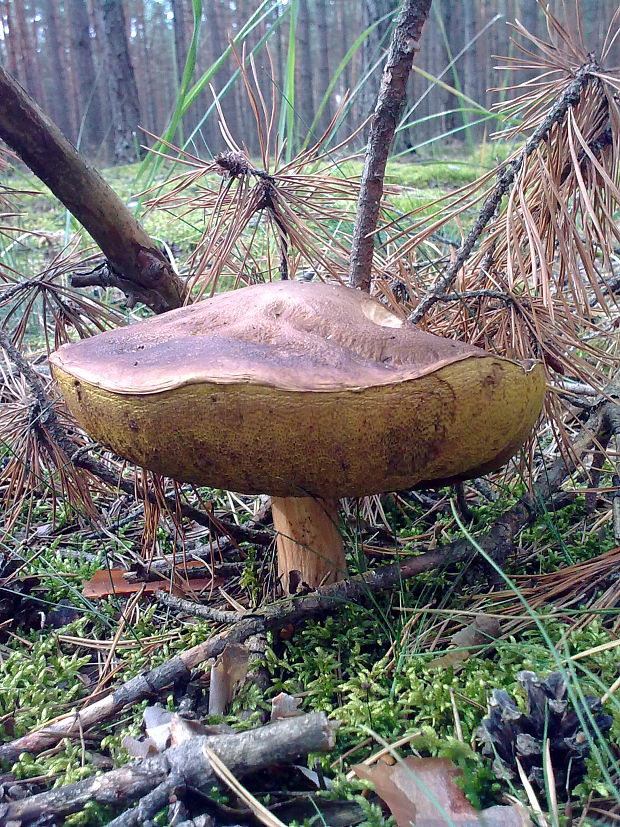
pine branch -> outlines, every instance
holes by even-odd
[[[568,84],[549,112],[528,140],[520,154],[512,161],[506,165],[495,186],[485,201],[475,223],[443,276],[430,288],[409,317],[410,322],[419,323],[429,310],[437,303],[441,301],[456,279],[463,265],[473,250],[475,244],[494,215],[502,200],[509,191],[526,160],[549,135],[554,125],[563,120],[570,108],[578,103],[584,89],[599,66],[591,60],[578,69],[573,80]]]

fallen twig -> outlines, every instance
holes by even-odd
[[[164,780],[142,798],[136,807],[122,814],[108,823],[107,827],[132,827],[143,824],[148,820],[152,818],[168,804],[172,795],[177,796],[185,791],[185,784],[178,774],[172,772]]]
[[[201,618],[211,620],[216,623],[223,624],[227,624],[236,623],[244,619],[246,613],[221,610],[199,603],[183,599],[164,591],[158,591],[155,596],[158,601],[170,608]],[[250,615],[253,613],[249,612],[247,614]]]
[[[37,821],[42,816],[64,816],[82,809],[91,801],[102,804],[125,805],[149,796],[141,811],[149,811],[153,802],[164,805],[173,785],[180,785],[206,792],[219,781],[206,754],[205,747],[213,751],[235,775],[241,776],[275,764],[290,764],[305,758],[310,752],[327,751],[334,747],[334,731],[338,724],[328,721],[325,713],[312,713],[307,715],[284,719],[253,730],[232,735],[198,736],[166,750],[159,755],[142,761],[130,763],[104,774],[17,801],[0,805],[0,822],[27,825]],[[116,820],[117,824],[130,825],[139,823],[140,806]]]

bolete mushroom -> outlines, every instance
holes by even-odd
[[[285,281],[243,288],[63,347],[50,356],[53,372],[74,415],[88,433],[126,459],[174,479],[248,494],[265,493],[272,495],[280,574],[285,590],[293,571],[312,586],[340,578],[347,572],[337,513],[338,499],[475,477],[502,466],[526,440],[541,410],[545,384],[542,365],[503,358],[462,343],[427,333],[404,321],[363,292],[341,286]]]

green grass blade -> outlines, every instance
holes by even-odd
[[[280,136],[286,140],[286,150],[285,155],[287,162],[292,159],[295,139],[295,75],[296,53],[296,31],[298,11],[298,0],[292,0],[289,4],[289,32],[287,56],[282,94],[282,106],[280,113],[278,130]]]
[[[194,66],[190,65],[192,46],[188,54],[188,60],[184,71],[182,84],[171,120],[162,135],[163,140],[173,144],[179,121],[189,108],[206,88],[232,51],[232,47],[242,41],[272,10],[274,6],[274,0],[263,0],[248,20],[242,27],[219,57],[203,74],[190,90],[189,86],[195,65],[195,58],[199,40],[200,18],[202,14],[202,0],[193,0],[193,9],[195,16],[192,42],[195,46],[193,53]],[[163,160],[160,156],[151,153],[144,159],[137,173],[136,180],[141,180],[149,169],[151,183]],[[154,149],[161,151],[165,150],[164,143],[154,145]],[[196,17],[199,9],[200,15]]]
[[[302,149],[306,149],[316,129],[322,115],[330,99],[334,89],[340,77],[363,43],[376,27],[384,20],[392,14],[391,12],[377,20],[362,32],[347,51],[345,55],[340,62],[334,73],[319,105],[314,118],[308,129],[308,134],[303,144]]]

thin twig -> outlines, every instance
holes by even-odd
[[[387,160],[393,139],[406,99],[406,85],[413,62],[414,53],[430,8],[431,0],[405,0],[396,22],[382,79],[376,107],[371,123],[352,242],[349,275],[350,285],[369,293],[374,245],[374,238],[383,191],[383,184]]]
[[[409,317],[410,322],[419,323],[426,314],[437,302],[441,301],[457,277],[463,265],[471,253],[476,242],[489,222],[523,166],[524,162],[549,135],[553,126],[564,118],[570,107],[578,103],[584,88],[589,81],[592,73],[598,69],[596,62],[590,61],[577,70],[573,79],[566,87],[549,112],[528,140],[520,154],[505,167],[492,191],[485,201],[474,225],[463,242],[443,276],[430,288]]]
[[[229,624],[236,623],[244,619],[246,613],[227,611],[218,609],[199,603],[183,599],[164,591],[156,592],[155,597],[159,602],[168,607],[187,614],[209,620],[221,624]],[[253,614],[249,612],[246,614]]]
[[[133,809],[125,812],[108,823],[107,827],[134,827],[134,825],[140,825],[152,818],[169,803],[172,794],[177,795],[184,793],[185,787],[182,777],[172,772],[168,777],[143,797]]]
[[[440,297],[442,302],[453,302],[476,298],[490,298],[497,299],[518,308],[519,304],[518,300],[510,294],[502,291],[485,288],[445,294]]]

